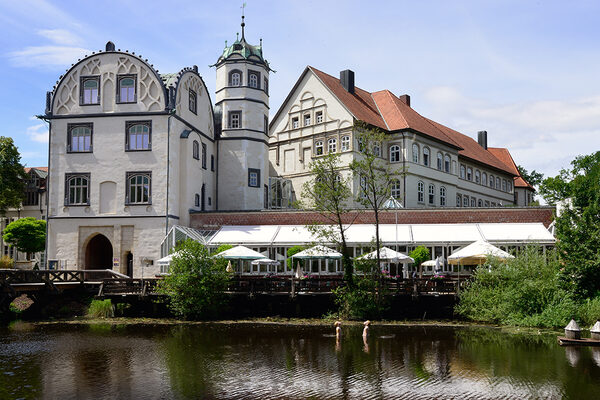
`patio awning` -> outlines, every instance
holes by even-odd
[[[322,246],[318,245],[313,247],[292,255],[292,258],[301,259],[342,259],[342,254],[332,249]]]
[[[232,259],[251,260],[261,259],[265,258],[265,255],[243,246],[237,246],[230,249],[214,255],[212,256],[216,258],[220,257],[228,259]]]
[[[382,247],[380,250],[380,260],[395,263],[410,263],[414,262],[414,259],[402,253],[398,252],[386,247]],[[377,257],[377,251],[374,251],[361,256],[357,258],[362,259],[370,259],[375,260]]]
[[[514,257],[508,253],[500,249],[485,241],[477,241],[455,252],[448,257],[448,263],[453,264],[472,265],[481,264],[486,261],[488,257],[493,256],[502,259],[509,259]]]
[[[267,258],[260,258],[262,259],[257,259],[252,261],[251,264],[254,265],[269,265],[276,266],[280,265],[280,262]]]

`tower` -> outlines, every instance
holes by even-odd
[[[231,46],[226,43],[222,54],[214,65],[216,69],[216,90],[215,121],[221,120],[221,128],[218,140],[218,163],[217,176],[218,210],[256,210],[264,208],[267,202],[269,166],[268,159],[268,108],[269,97],[268,92],[270,65],[263,57],[261,38],[259,46],[249,44],[245,38],[245,22],[242,14],[241,39],[238,35]]]

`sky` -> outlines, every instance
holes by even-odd
[[[274,115],[306,66],[311,65],[336,77],[344,69],[354,70],[356,85],[370,92],[388,89],[397,95],[410,94],[412,107],[419,113],[476,139],[478,130],[487,130],[489,147],[508,147],[518,165],[552,176],[577,156],[600,150],[600,24],[600,1],[442,1],[426,0],[264,1],[246,0],[246,40],[256,45],[262,37],[264,54],[275,71],[270,77],[270,114]],[[109,39],[119,48],[141,54],[162,73],[177,71],[197,64],[214,102],[215,70],[209,66],[217,60],[227,40],[231,43],[240,31],[241,1],[135,1],[129,0],[97,1],[0,0],[0,136],[10,136],[15,140],[26,166],[47,166],[48,125],[34,116],[44,113],[45,94],[77,59],[102,48]]]

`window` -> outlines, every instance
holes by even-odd
[[[389,156],[390,162],[400,162],[400,155],[401,157],[400,146],[398,145],[394,145],[390,147],[389,152]]]
[[[476,207],[476,198],[472,197],[471,196],[470,202],[470,206],[472,207]]]
[[[443,168],[443,157],[442,153],[438,152],[437,155],[437,168],[438,170],[442,170]]]
[[[465,195],[463,197],[463,207],[469,207],[469,197]]]
[[[194,203],[195,207],[199,207],[200,205],[200,196],[199,194],[195,194],[194,199]]]
[[[268,80],[265,76],[263,79],[263,88],[266,94],[268,95]]]
[[[373,145],[373,155],[377,157],[380,157],[381,155],[381,149],[380,144],[379,142],[375,142]]]
[[[298,117],[294,117],[293,119],[292,117],[292,129],[297,129],[299,126],[299,121]]]
[[[484,203],[485,207],[489,207],[490,206],[490,202],[486,200]]]
[[[483,207],[483,203],[482,199],[479,199],[478,202],[477,206],[479,207]]]
[[[461,164],[460,167],[460,177],[461,179],[465,179],[466,175],[466,168],[465,166]]]
[[[440,206],[446,206],[446,188],[443,186],[441,186],[440,189]]]
[[[457,207],[461,207],[462,201],[462,196],[459,194],[457,194],[456,197],[456,205]]]
[[[93,124],[89,123],[84,124],[67,124],[67,130],[68,134],[67,135],[67,152],[92,152],[92,138]]]
[[[322,123],[323,121],[323,115],[322,111],[317,111],[315,115],[316,123]]]
[[[66,174],[65,179],[65,206],[76,205],[89,205],[89,197],[90,177],[90,173],[79,173],[77,174]]]
[[[132,103],[136,102],[136,85],[137,75],[118,75],[117,94],[117,103]]]
[[[341,152],[350,150],[350,136],[342,136],[341,141]]]
[[[401,197],[401,185],[399,180],[397,179],[393,179],[390,184],[391,196],[396,199],[400,199]]]
[[[260,169],[255,169],[249,168],[248,171],[248,186],[253,187],[260,187]]]
[[[205,143],[202,143],[202,168],[205,169],[207,168],[207,148]]]
[[[513,191],[512,182],[508,181],[507,184],[507,189],[509,193]]]
[[[100,104],[100,76],[93,76],[91,77],[81,77],[80,82],[80,105],[89,105]]]
[[[237,129],[241,128],[242,124],[242,116],[241,111],[231,111],[228,113],[229,119],[229,128],[233,129]]]
[[[466,178],[468,181],[472,181],[473,173],[472,168],[470,167],[467,168],[467,173]]]
[[[488,173],[484,172],[482,174],[482,182],[481,182],[483,186],[487,186],[488,185],[487,178],[487,174]]]
[[[417,144],[413,144],[412,146],[412,150],[413,162],[415,163],[419,163],[419,147]]]
[[[504,179],[502,179],[502,191],[506,192],[507,190],[507,181]]]
[[[450,173],[450,163],[451,159],[449,155],[445,155],[444,162],[444,170],[446,173]]]
[[[213,171],[215,170],[214,168],[214,155],[211,155],[211,171],[215,172]]]
[[[319,141],[315,142],[315,154],[318,155],[323,155],[324,153],[324,142],[322,141]]]
[[[268,136],[268,116],[265,115],[263,121],[263,133]]]
[[[130,151],[151,150],[151,121],[133,121],[129,122],[126,122],[126,150]]]
[[[126,204],[150,204],[151,200],[151,172],[127,172],[126,177],[127,182],[126,189]]]
[[[368,188],[367,179],[365,176],[361,176],[360,179],[360,185],[361,191],[360,195],[362,199],[367,198],[367,194]]]
[[[329,139],[328,140],[328,153],[336,153],[337,151],[337,139],[335,138],[331,138]]]
[[[198,142],[194,140],[193,143],[193,158],[197,160],[199,159],[199,144]]]
[[[423,149],[423,165],[428,166],[430,165],[430,152],[429,148],[425,147]]]
[[[430,184],[428,188],[428,200],[430,205],[434,205],[435,203],[435,186],[432,184]]]
[[[501,181],[500,177],[496,177],[496,189],[499,190],[500,190],[501,186]]]
[[[423,203],[424,201],[424,184],[422,181],[418,181],[417,186],[417,191],[418,199],[417,199],[419,203]]]
[[[311,124],[311,118],[310,114],[305,114],[304,117],[304,126],[307,126]]]
[[[255,71],[249,71],[248,74],[248,86],[252,88],[260,89],[260,73]]]
[[[241,71],[237,70],[234,70],[230,72],[229,79],[229,86],[240,86],[241,84],[242,79],[242,75]]]
[[[480,182],[480,172],[479,170],[475,170],[475,183],[479,184]]]
[[[496,203],[494,202],[492,202],[490,203],[491,207],[496,207]]]
[[[489,185],[491,189],[495,188],[495,179],[493,175],[490,175],[489,181]]]
[[[195,91],[191,89],[189,89],[189,109],[192,113],[197,114],[197,95]]]

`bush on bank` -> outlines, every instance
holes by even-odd
[[[475,321],[508,325],[546,327],[565,327],[571,318],[575,318],[585,326],[593,324],[600,316],[600,296],[584,300],[578,300],[575,296],[564,289],[561,281],[562,265],[555,250],[542,254],[538,248],[532,246],[519,253],[516,258],[505,262],[495,259],[490,260],[489,265],[481,266],[477,268],[471,281],[460,293],[460,300],[454,311],[468,319]]]

